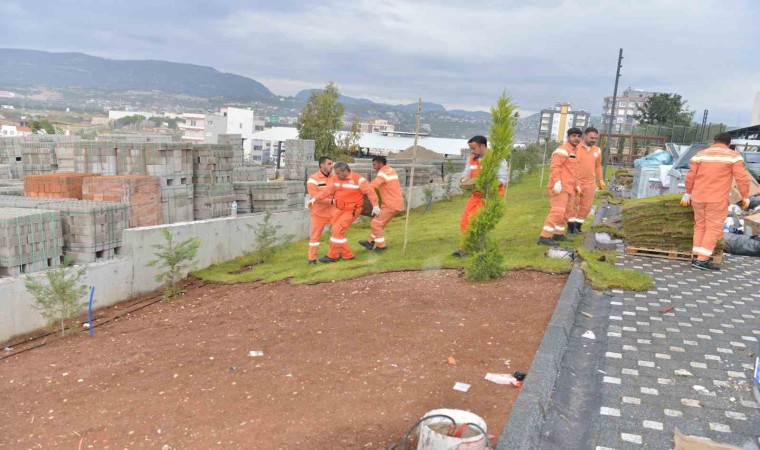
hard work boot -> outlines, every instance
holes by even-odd
[[[554,234],[552,238],[552,240],[557,241],[568,241],[569,239],[564,235],[558,234]]]
[[[583,233],[582,229],[583,223],[577,222],[576,222],[575,231],[576,234],[581,234]]]
[[[463,250],[461,249],[459,249],[452,253],[452,256],[457,257],[464,257],[466,256],[466,252]]]
[[[558,246],[558,244],[553,240],[549,238],[541,237],[540,236],[537,242],[537,245],[542,245],[554,247]]]
[[[375,252],[379,253],[383,252],[387,250],[387,247],[376,247],[372,250]]]
[[[579,225],[575,222],[569,222],[568,225],[568,229],[567,233],[568,235],[572,235],[577,234],[576,227],[576,225]]]
[[[329,257],[329,256],[325,256],[319,259],[319,261],[323,263],[331,263],[339,261],[339,259],[334,259]]]
[[[315,265],[317,264],[317,260],[309,260],[308,263],[308,265]]]
[[[360,244],[358,245],[360,245],[366,249],[371,251],[372,250],[373,250],[374,245],[375,244],[365,240],[361,240],[357,242]]]
[[[712,263],[708,260],[707,261],[693,260],[691,264],[694,267],[701,270],[709,270],[718,271],[721,269],[720,268]]]

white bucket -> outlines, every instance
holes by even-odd
[[[485,450],[487,437],[474,427],[469,427],[461,437],[450,437],[446,435],[451,423],[448,419],[441,417],[435,417],[423,422],[419,425],[417,450]],[[436,409],[428,412],[425,416],[440,414],[448,416],[455,420],[457,426],[468,423],[473,423],[480,426],[483,430],[487,432],[486,422],[480,417],[468,411],[449,409]]]

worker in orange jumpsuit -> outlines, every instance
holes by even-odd
[[[602,150],[596,145],[599,135],[598,129],[589,126],[584,132],[581,144],[576,148],[577,170],[577,182],[581,190],[580,195],[575,195],[573,204],[569,211],[568,218],[568,234],[582,234],[582,227],[591,210],[597,187],[597,182],[602,190],[606,189],[602,173]]]
[[[468,146],[471,151],[471,155],[467,162],[463,171],[461,181],[465,182],[476,179],[482,170],[481,163],[488,150],[487,145],[487,140],[484,136],[478,135],[468,140]],[[466,233],[471,218],[485,205],[484,194],[475,190],[469,199],[461,216],[460,221],[460,227],[462,234]],[[501,160],[497,174],[499,182],[499,195],[505,196],[505,188],[508,176],[508,166],[506,160]],[[459,249],[451,254],[456,257],[462,257],[467,255],[463,249]]]
[[[331,196],[313,204],[311,209],[310,232],[308,259],[308,264],[317,264],[317,252],[324,229],[329,222],[336,209]],[[333,166],[333,162],[331,158],[324,156],[319,158],[319,170],[310,176],[307,181],[306,185],[308,193],[312,198],[316,197],[318,193],[329,185],[334,184],[335,177],[332,173]]]
[[[551,157],[549,182],[548,187],[551,209],[545,221],[537,243],[538,245],[558,246],[557,241],[567,241],[565,234],[568,214],[567,210],[573,206],[573,195],[580,195],[580,188],[577,183],[576,174],[577,170],[576,149],[581,140],[581,131],[578,127],[568,129],[566,142],[554,150]]]
[[[367,196],[373,207],[372,215],[376,217],[380,212],[377,195],[367,180],[351,170],[348,164],[341,162],[336,162],[333,167],[336,179],[333,184],[327,186],[310,199],[309,204],[313,206],[318,202],[332,197],[336,210],[333,215],[330,222],[332,230],[330,241],[330,248],[326,256],[318,260],[324,263],[336,262],[340,259],[349,260],[355,258],[348,245],[346,235],[350,226],[360,213],[363,205],[363,194]]]
[[[384,229],[391,220],[400,212],[404,210],[404,201],[400,183],[396,170],[387,164],[387,159],[383,156],[376,156],[372,158],[373,169],[377,170],[377,177],[370,183],[370,187],[379,191],[381,201],[380,212],[370,222],[371,229],[370,240],[359,240],[359,244],[369,250],[377,252],[385,251],[387,247],[385,242]]]
[[[734,178],[741,196],[741,207],[745,210],[749,208],[750,176],[745,167],[742,156],[729,148],[731,137],[729,133],[721,133],[715,136],[712,146],[697,153],[690,161],[690,167],[685,179],[686,192],[681,201],[682,206],[692,205],[695,218],[692,255],[697,258],[692,260],[692,267],[704,270],[721,270],[709,261],[717,243],[721,238],[729,204],[728,198]]]

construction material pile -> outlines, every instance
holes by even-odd
[[[125,175],[121,176],[102,176],[85,178],[82,187],[82,200],[102,201],[126,203],[130,204],[129,228],[159,225],[163,223],[161,191],[157,177],[136,175]]]
[[[673,250],[690,254],[693,244],[693,232],[694,222],[693,209],[689,207],[684,207],[679,204],[682,194],[667,194],[659,196],[627,201],[621,207],[622,222],[624,231],[626,244],[630,246],[646,249]],[[716,247],[716,255],[721,253],[723,245],[719,243]]]
[[[633,183],[634,173],[629,171],[619,170],[615,172],[610,183],[631,189]]]

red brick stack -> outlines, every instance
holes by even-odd
[[[130,228],[158,225],[163,224],[160,183],[157,177],[136,175],[125,175],[121,176],[104,176],[88,178],[83,183],[83,199],[88,200],[101,201],[130,203],[130,217],[129,224]]]
[[[26,175],[24,178],[24,192],[26,197],[55,198],[67,198],[82,199],[83,180],[92,177],[96,177],[98,175],[77,173],[50,173],[52,174]]]

